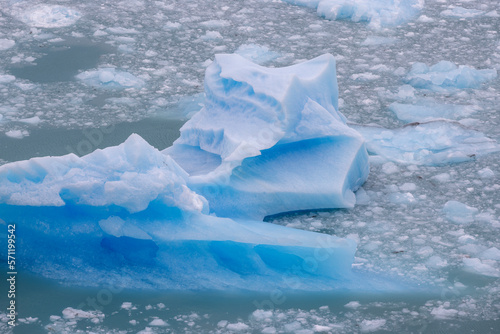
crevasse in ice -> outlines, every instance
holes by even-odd
[[[363,139],[357,132],[346,125],[344,116],[337,110],[338,89],[336,80],[335,61],[332,55],[324,55],[307,62],[285,68],[268,69],[257,65],[237,55],[217,55],[215,61],[207,70],[205,80],[206,99],[204,108],[181,128],[181,137],[163,153],[171,155],[190,175],[188,182],[190,187],[208,199],[211,211],[219,216],[230,217],[249,217],[260,220],[266,216],[283,212],[309,209],[354,207],[355,201],[354,193],[364,182],[368,174],[368,158]]]
[[[235,55],[219,55],[207,70],[206,81],[207,105],[183,127],[181,137],[171,149],[161,153],[137,135],[132,135],[121,145],[99,150],[82,157],[71,154],[65,156],[36,158],[0,166],[0,210],[5,221],[16,221],[22,267],[37,274],[75,284],[103,284],[112,281],[115,285],[145,288],[192,289],[233,287],[257,290],[268,290],[273,288],[317,290],[332,289],[369,289],[373,285],[350,273],[357,244],[353,240],[289,228],[252,219],[274,213],[299,209],[354,205],[353,191],[363,183],[368,173],[367,153],[361,135],[345,125],[344,118],[337,110],[337,88],[334,59],[329,54],[290,68],[266,69]]]
[[[283,0],[290,3],[305,6],[312,8],[317,8],[318,15],[333,20],[341,20],[345,19],[357,22],[368,22],[371,27],[378,28],[385,26],[396,26],[405,23],[417,16],[420,11],[424,6],[424,0]]]

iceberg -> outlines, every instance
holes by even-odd
[[[137,88],[141,88],[145,83],[142,79],[138,78],[132,74],[124,71],[120,71],[113,68],[102,68],[97,70],[85,71],[77,75],[76,78],[86,84],[95,87],[106,89],[114,89]]]
[[[478,88],[484,83],[492,80],[497,77],[497,73],[496,69],[482,69],[478,70],[472,67],[464,65],[457,66],[449,61],[441,61],[429,67],[423,63],[418,62],[413,64],[411,69],[405,79],[406,83],[416,88],[432,90],[433,91],[444,91],[457,89]]]
[[[265,215],[294,210],[353,206],[356,200],[353,192],[364,182],[368,173],[368,156],[361,135],[346,125],[344,116],[337,111],[337,88],[334,58],[329,54],[301,64],[279,69],[265,69],[237,55],[218,55],[206,72],[206,106],[184,125],[180,137],[170,149],[160,152],[135,133],[118,146],[99,149],[81,158],[73,154],[57,157],[39,157],[0,166],[0,211],[4,222],[15,223],[20,269],[70,284],[93,285],[113,284],[120,287],[174,289],[219,289],[234,288],[265,291],[273,289],[329,290],[398,289],[398,285],[375,279],[368,281],[362,276],[351,271],[357,244],[353,240],[281,226],[261,221]]]
[[[436,120],[423,123],[411,123],[397,129],[388,129],[376,126],[352,126],[364,136],[369,153],[384,161],[391,161],[404,164],[427,165],[434,166],[473,160],[479,156],[500,151],[500,147],[495,140],[488,138],[482,133],[465,127],[459,123],[442,120]]]
[[[312,8],[316,8],[319,15],[331,20],[350,20],[354,22],[368,22],[370,27],[377,28],[388,26],[397,26],[409,21],[417,16],[424,6],[424,0],[283,0],[296,5],[306,6]]]
[[[246,218],[261,220],[266,216],[289,211],[328,208],[352,208],[356,202],[354,193],[365,181],[369,171],[368,158],[363,139],[360,134],[346,125],[345,118],[338,110],[338,91],[334,58],[330,55],[324,55],[303,63],[284,68],[265,68],[255,64],[238,55],[217,55],[214,62],[207,68],[205,80],[206,99],[204,108],[192,117],[181,129],[181,137],[163,152],[169,155],[189,174],[188,184],[190,188],[203,195],[210,203],[210,210],[218,216]]]

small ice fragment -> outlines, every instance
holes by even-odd
[[[447,219],[453,223],[462,224],[470,223],[474,221],[474,215],[478,212],[478,208],[471,207],[457,201],[449,201],[443,206],[443,211],[445,214]]]
[[[8,39],[6,39],[0,38],[0,51],[3,51],[11,48],[15,45],[15,41]]]
[[[386,323],[386,319],[375,319],[373,320],[363,320],[360,325],[360,331],[364,333],[377,331],[381,329]]]

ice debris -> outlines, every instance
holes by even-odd
[[[306,6],[312,8],[317,8],[318,15],[331,20],[350,20],[354,22],[368,22],[371,27],[376,28],[387,26],[395,26],[400,25],[409,21],[417,16],[424,6],[424,0],[283,0],[296,5]]]
[[[81,13],[76,10],[58,5],[40,5],[29,8],[23,8],[24,4],[22,3],[17,6],[14,6],[14,11],[21,20],[32,27],[49,28],[57,28],[69,26],[73,24],[81,17]]]
[[[429,101],[420,101],[415,104],[406,104],[394,102],[388,108],[401,120],[409,123],[414,122],[425,122],[440,119],[459,120],[457,119],[465,118],[470,116],[478,111],[478,107],[465,105],[441,104]]]
[[[443,208],[443,212],[445,213],[447,219],[452,222],[458,224],[463,224],[472,223],[474,220],[474,215],[478,212],[478,208],[471,207],[459,202],[455,201],[447,201]]]
[[[141,79],[127,72],[123,71],[116,70],[115,68],[102,68],[97,70],[85,71],[77,75],[76,78],[88,85],[101,88],[108,89],[140,88],[146,83]]]
[[[467,19],[474,18],[485,15],[485,12],[480,10],[474,9],[470,9],[461,7],[451,6],[452,7],[448,9],[441,12],[440,15],[445,17],[458,18],[465,18]]]
[[[270,50],[268,47],[255,44],[244,44],[239,46],[235,53],[240,55],[245,58],[257,64],[263,64],[273,60],[281,56],[276,52]]]
[[[422,123],[411,123],[397,129],[388,129],[376,126],[352,126],[363,135],[367,142],[367,148],[370,154],[376,156],[384,161],[391,161],[404,164],[427,165],[442,165],[452,163],[457,163],[472,160],[479,156],[500,151],[500,147],[495,140],[486,137],[483,133],[465,127],[459,123],[440,120]]]
[[[425,63],[418,62],[413,64],[411,69],[405,79],[405,82],[416,88],[433,90],[434,91],[442,91],[458,89],[479,88],[485,82],[493,80],[497,77],[497,69],[481,69],[479,70],[469,66],[463,65],[458,66],[451,62],[447,61],[441,61],[429,67]]]

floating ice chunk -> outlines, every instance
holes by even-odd
[[[158,318],[153,320],[149,323],[149,326],[162,327],[168,326],[168,322],[167,324],[164,320]]]
[[[443,211],[445,214],[447,219],[453,223],[462,224],[470,223],[474,221],[474,215],[478,212],[478,208],[471,207],[459,202],[455,201],[449,201],[443,206]]]
[[[25,137],[29,136],[29,132],[26,130],[10,130],[5,133],[6,136],[17,139],[21,139]]]
[[[478,173],[479,177],[484,179],[493,178],[495,177],[495,173],[489,168],[485,168],[478,171]]]
[[[452,319],[457,317],[459,312],[455,309],[448,309],[441,305],[441,306],[432,309],[431,314],[436,319],[441,320],[445,320]]]
[[[213,29],[214,28],[218,28],[227,27],[231,25],[231,22],[230,22],[226,20],[208,20],[210,21],[205,21],[200,23],[202,26]]]
[[[15,45],[15,41],[8,39],[0,38],[0,51],[3,51],[11,48]]]
[[[358,73],[351,75],[351,79],[358,81],[369,81],[376,80],[380,78],[380,76],[369,72],[366,72],[362,73]]]
[[[398,41],[396,38],[379,36],[368,36],[360,45],[367,46],[384,45],[393,44],[397,42]]]
[[[388,196],[389,201],[395,204],[411,204],[416,202],[416,200],[412,194],[408,192],[404,193],[403,193],[395,192],[397,193],[393,193]]]
[[[425,122],[438,119],[446,119],[455,120],[468,117],[477,111],[477,107],[464,105],[439,104],[437,103],[424,101],[416,104],[410,104],[392,103],[389,107],[390,110],[395,113],[398,119],[407,122]]]
[[[356,22],[368,22],[371,27],[376,28],[384,26],[396,26],[405,23],[417,16],[424,5],[424,0],[401,0],[397,1],[391,0],[283,0],[293,4],[316,8],[319,15],[331,20],[350,20]]]
[[[73,24],[82,16],[79,12],[73,9],[57,5],[39,5],[29,9],[19,7],[18,9],[21,20],[27,24],[34,27],[49,28],[58,28],[68,26]]]
[[[452,8],[445,10],[440,13],[441,16],[455,18],[467,18],[465,19],[480,17],[478,16],[482,16],[486,13],[485,12],[480,10],[452,6]]]
[[[281,54],[271,51],[270,51],[268,47],[254,44],[243,44],[234,52],[240,55],[245,58],[257,64],[263,64],[267,62],[271,61],[279,57]]]
[[[485,69],[477,70],[470,66],[460,65],[458,68],[455,64],[448,61],[442,61],[429,67],[423,63],[414,63],[410,71],[406,77],[406,82],[414,87],[438,91],[454,89],[479,88],[482,83],[493,80],[497,77],[497,73],[496,69]]]
[[[499,249],[495,247],[492,247],[482,252],[479,256],[481,259],[485,259],[490,260],[500,261],[500,251]]]
[[[220,216],[233,217],[251,217],[259,220],[268,215],[286,211],[319,208],[352,207],[355,203],[354,191],[365,181],[368,171],[367,156],[362,137],[346,125],[344,116],[337,111],[338,92],[334,58],[330,55],[324,55],[307,62],[284,68],[265,68],[252,63],[238,55],[217,55],[214,62],[207,68],[205,79],[206,100],[204,108],[192,117],[181,129],[181,136],[165,153],[170,155],[190,174],[189,186],[208,199],[211,210]]]
[[[87,84],[91,86],[109,89],[139,88],[143,86],[145,83],[143,80],[127,72],[122,71],[118,71],[114,68],[102,68],[97,70],[83,72],[77,75],[76,78]]]
[[[62,312],[64,320],[65,319],[89,319],[98,318],[103,319],[105,316],[102,312],[98,311],[84,311],[79,309],[75,309],[70,307],[66,307]]]
[[[372,320],[363,320],[360,325],[360,328],[359,326],[361,332],[364,333],[372,332],[380,330],[386,323],[386,319],[374,319]]]
[[[17,120],[20,122],[28,124],[35,125],[39,124],[41,121],[39,117],[37,116],[33,116],[33,117],[21,119]]]
[[[139,136],[133,134],[124,143],[118,146],[96,151],[80,158],[73,154],[60,157],[35,158],[0,166],[0,202],[15,205],[48,206],[61,206],[74,201],[82,205],[104,206],[117,205],[125,208],[131,212],[137,212],[146,209],[151,201],[155,200],[182,208],[183,210],[201,212],[207,204],[202,197],[189,190],[185,184],[186,173],[171,159],[152,147]]]
[[[208,40],[206,41],[213,40],[218,40],[222,39],[222,35],[217,31],[208,31],[200,38],[203,40]]]
[[[488,260],[483,260],[483,261],[478,258],[464,258],[463,261],[464,266],[464,270],[473,273],[486,276],[493,277],[500,277],[500,270],[496,266],[496,261]]]
[[[6,74],[0,74],[0,84],[9,83],[16,80],[15,76]]]
[[[471,160],[478,156],[494,152],[500,151],[500,146],[493,140],[486,137],[480,132],[465,127],[456,122],[438,121],[423,123],[411,123],[401,128],[390,130],[385,128],[370,126],[353,126],[366,138],[368,151],[372,154],[387,160],[405,164],[424,165],[441,165],[451,163],[456,163]]]

